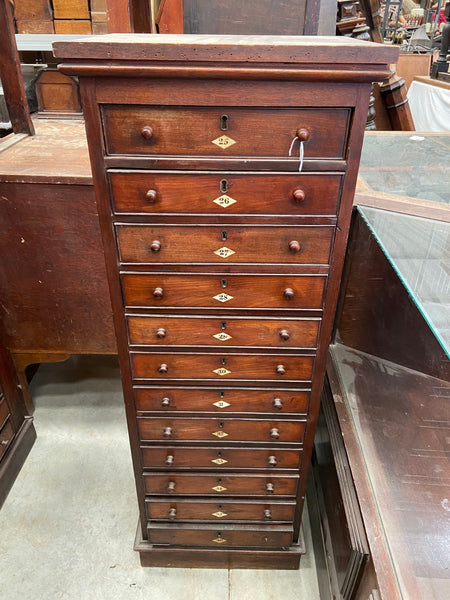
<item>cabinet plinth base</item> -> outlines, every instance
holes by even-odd
[[[134,548],[140,555],[141,567],[194,568],[223,568],[256,569],[272,569],[295,570],[299,568],[300,558],[306,552],[302,533],[301,531],[299,542],[287,550],[225,549],[190,548],[155,546],[142,538],[140,523],[138,525]]]

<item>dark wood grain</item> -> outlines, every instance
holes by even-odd
[[[292,450],[276,447],[267,449],[251,448],[232,448],[223,446],[195,448],[169,445],[162,447],[142,447],[143,465],[145,469],[170,470],[190,470],[194,464],[196,469],[205,470],[203,469],[227,471],[240,471],[246,469],[263,469],[267,470],[282,469],[298,469],[300,462],[300,453],[298,449]],[[168,466],[167,461],[168,456],[174,457]],[[271,457],[276,459],[271,461]]]
[[[137,316],[129,315],[127,320],[131,345],[166,346],[215,346],[219,347],[260,346],[287,348],[299,347],[306,348],[316,348],[320,319],[266,319],[259,318],[247,319],[240,317],[217,318],[196,317],[198,318],[153,315]]]
[[[341,176],[336,174],[310,175],[291,173],[265,175],[260,173],[251,173],[247,174],[226,172],[212,174],[199,172],[195,173],[124,171],[114,170],[109,173],[114,201],[113,207],[117,213],[168,214],[174,213],[195,214],[213,214],[225,216],[232,214],[276,214],[301,216],[306,215],[336,215],[341,181]],[[147,195],[148,190],[156,190],[156,197],[154,201],[149,202]],[[226,202],[216,203],[224,194],[233,199],[234,203]],[[298,190],[304,191],[304,198],[296,200],[293,194]],[[221,183],[225,179],[228,190],[225,194],[221,188]]]

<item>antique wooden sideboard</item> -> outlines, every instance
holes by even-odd
[[[297,568],[300,557],[300,523],[326,359],[341,274],[371,83],[386,78],[397,50],[348,39],[217,36],[110,36],[53,45],[63,73],[79,76],[118,345],[140,513],[136,546],[143,565],[246,566]]]

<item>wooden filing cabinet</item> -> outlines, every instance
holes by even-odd
[[[301,554],[300,527],[306,482],[348,228],[371,83],[386,77],[397,50],[347,39],[137,35],[93,38],[77,43],[57,42],[55,52],[64,73],[79,75],[114,313],[140,513],[136,545],[143,565],[296,568]]]

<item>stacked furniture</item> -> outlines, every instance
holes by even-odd
[[[113,36],[54,44],[62,72],[79,76],[114,314],[140,512],[137,545],[143,565],[297,568],[301,553],[300,528],[308,466],[311,455],[327,353],[340,279],[371,83],[389,76],[387,65],[395,61],[397,50],[346,39],[215,36]]]

